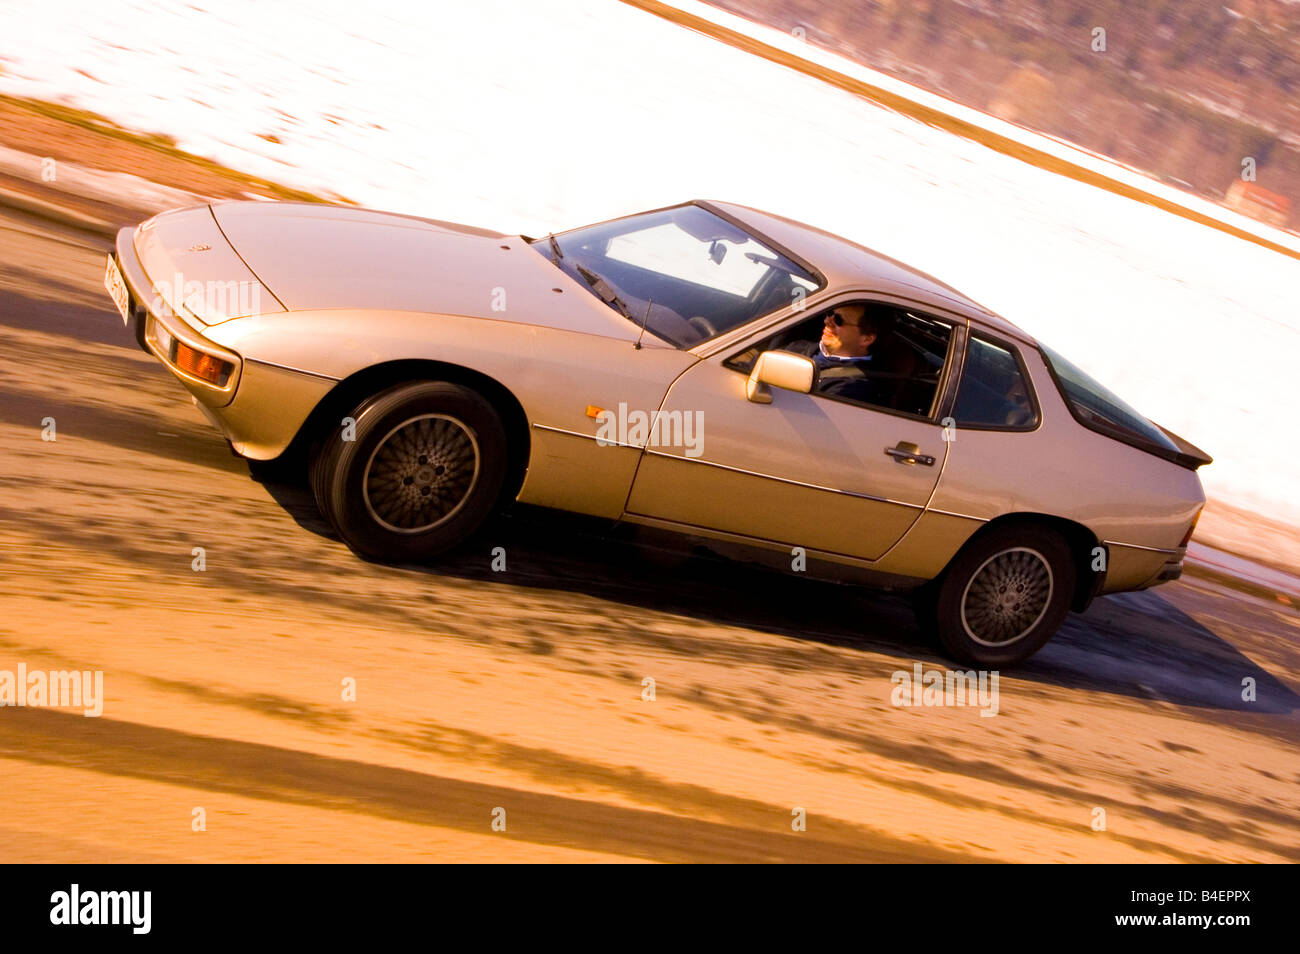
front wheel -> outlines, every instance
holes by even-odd
[[[498,499],[506,473],[507,439],[500,417],[490,403],[474,390],[448,382],[417,382],[397,386],[366,400],[352,412],[355,429],[337,428],[317,449],[310,473],[318,506],[350,548],[363,557],[383,561],[402,562],[429,559],[459,544],[483,524]]]
[[[1010,526],[994,530],[968,544],[951,563],[938,587],[932,624],[945,650],[957,660],[983,666],[1011,665],[1025,660],[1054,636],[1068,613],[1074,586],[1073,558],[1063,538],[1045,527]]]

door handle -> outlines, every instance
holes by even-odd
[[[884,453],[899,462],[909,465],[919,463],[926,466],[933,466],[935,459],[932,455],[921,454],[918,444],[900,441],[897,446],[884,448]]]

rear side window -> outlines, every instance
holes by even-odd
[[[1040,346],[1076,418],[1089,428],[1128,439],[1136,439],[1166,450],[1179,451],[1178,446],[1150,421],[1080,369],[1046,346]]]
[[[1031,389],[1017,355],[1013,349],[978,336],[972,336],[967,351],[953,414],[958,426],[1011,430],[1032,429],[1037,424],[1037,413]]]

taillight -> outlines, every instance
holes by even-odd
[[[1182,540],[1179,545],[1181,547],[1186,547],[1190,541],[1202,511],[1204,507],[1200,507],[1196,512]]]
[[[174,360],[177,367],[186,373],[204,382],[220,387],[225,385],[234,369],[234,365],[218,357],[194,349],[177,340]]]

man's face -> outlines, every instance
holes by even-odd
[[[876,338],[875,333],[862,331],[860,324],[865,314],[865,309],[862,305],[851,304],[837,307],[825,316],[821,344],[827,354],[842,357],[862,357],[867,355]]]

